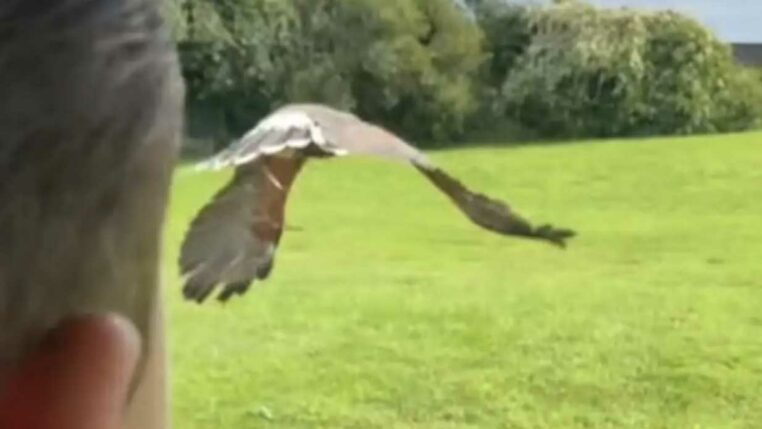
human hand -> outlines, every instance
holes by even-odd
[[[132,376],[140,351],[140,339],[135,329],[126,319],[113,315],[80,317],[64,322],[50,333],[41,346],[9,374],[1,374],[4,382],[0,388],[0,429],[121,429],[125,405]]]

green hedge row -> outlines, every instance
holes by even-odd
[[[221,143],[247,129],[272,109],[286,102],[319,101],[350,110],[389,127],[424,146],[440,145],[517,128],[537,137],[569,138],[733,131],[756,127],[762,117],[762,84],[756,75],[735,65],[729,48],[696,22],[677,13],[600,9],[575,1],[560,1],[545,7],[518,6],[499,0],[469,0],[473,15],[452,0],[172,0],[166,10],[173,25],[188,86],[191,135]]]

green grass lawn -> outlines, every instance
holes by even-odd
[[[224,428],[448,428],[687,428],[762,428],[762,133],[742,135],[459,150],[432,153],[433,158],[473,187],[505,199],[529,218],[575,228],[580,234],[565,252],[544,244],[492,235],[473,226],[417,172],[406,166],[360,158],[312,163],[298,180],[289,205],[289,223],[302,229],[285,233],[272,278],[224,307],[213,301],[202,307],[181,301],[174,260],[184,231],[195,212],[228,175],[178,171],[168,227],[166,271],[170,309],[174,419],[177,429]]]

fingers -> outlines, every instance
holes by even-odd
[[[13,429],[119,429],[130,382],[140,351],[140,339],[134,327],[122,317],[109,316],[88,316],[65,322],[51,333],[40,348],[10,378],[0,396],[0,428]]]

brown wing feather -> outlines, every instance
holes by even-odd
[[[557,228],[547,224],[539,227],[533,227],[531,223],[516,213],[505,203],[482,194],[471,191],[460,182],[441,169],[430,165],[424,165],[413,163],[413,165],[439,189],[448,196],[461,211],[474,223],[484,228],[501,234],[546,240],[560,247],[565,247],[565,240],[574,236],[575,232],[569,229]]]
[[[254,162],[239,167],[231,181],[198,213],[186,235],[181,249],[180,264],[181,273],[187,277],[183,290],[185,297],[202,303],[218,285],[223,284],[219,299],[224,301],[234,294],[241,294],[247,290],[253,280],[267,278],[273,265],[275,252],[283,230],[286,199],[292,184],[303,164],[303,158],[261,157]]]
[[[535,227],[527,220],[518,215],[504,202],[470,190],[443,170],[433,165],[423,153],[386,129],[366,122],[350,114],[319,105],[301,105],[293,108],[306,112],[320,124],[326,137],[333,141],[337,146],[351,154],[368,155],[410,162],[440,190],[445,193],[466,216],[477,225],[494,232],[507,235],[544,240],[561,247],[565,247],[565,240],[576,235],[572,230],[545,225]]]

